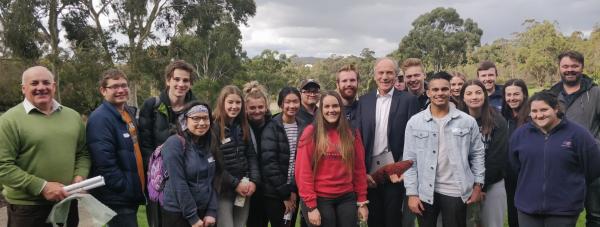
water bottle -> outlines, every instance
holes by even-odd
[[[235,197],[234,205],[238,207],[244,207],[246,199],[247,198],[241,195],[237,194],[236,199]],[[249,178],[245,177],[241,180],[240,184],[245,184],[249,183]]]

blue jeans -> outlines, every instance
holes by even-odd
[[[587,215],[586,218],[586,227],[600,227],[600,178],[597,178],[589,184],[586,197],[585,206]]]
[[[110,208],[118,214],[110,220],[107,224],[106,226],[109,227],[136,227],[138,226],[137,219],[137,213],[138,207],[137,205],[133,206],[125,206],[109,205],[109,209]]]

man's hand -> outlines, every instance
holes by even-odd
[[[321,217],[318,209],[314,209],[314,210],[308,212],[308,216],[310,224],[314,226],[320,226],[321,224]]]
[[[475,184],[473,187],[473,191],[470,197],[467,201],[466,203],[469,204],[477,203],[477,202],[481,201],[482,197],[481,192],[482,194],[482,189],[480,184]]]
[[[368,188],[375,188],[377,187],[377,183],[374,181],[373,177],[369,174],[367,174],[367,178]]]
[[[398,183],[403,181],[404,176],[403,174],[399,176],[396,174],[391,174],[389,177],[389,178],[392,184],[393,183]]]
[[[422,212],[425,210],[423,205],[419,197],[417,196],[409,196],[408,199],[409,199],[408,202],[409,209],[415,214],[421,215],[422,217]]]
[[[60,183],[56,182],[47,182],[45,186],[42,190],[42,194],[46,200],[50,201],[57,202],[62,200],[68,196],[67,192],[63,189],[64,185]]]

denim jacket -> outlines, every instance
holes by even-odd
[[[411,168],[404,173],[404,181],[407,196],[418,195],[421,201],[431,204],[433,204],[433,199],[437,165],[438,162],[439,128],[438,124],[434,121],[429,107],[415,115],[408,121],[406,129],[405,138],[403,160],[411,160],[414,162]],[[474,183],[484,184],[484,175],[485,169],[484,165],[485,155],[484,147],[478,125],[475,119],[469,115],[456,109],[451,105],[449,113],[450,118],[443,129],[445,134],[446,143],[448,148],[455,148],[448,150],[450,165],[454,172],[454,179],[460,186],[462,193],[461,197],[464,203],[467,201],[471,194]]]

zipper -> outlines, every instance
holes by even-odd
[[[547,145],[550,134],[544,134],[544,140],[543,159],[543,175],[542,194],[542,211],[544,211],[546,207],[546,196],[547,180],[546,155]]]

